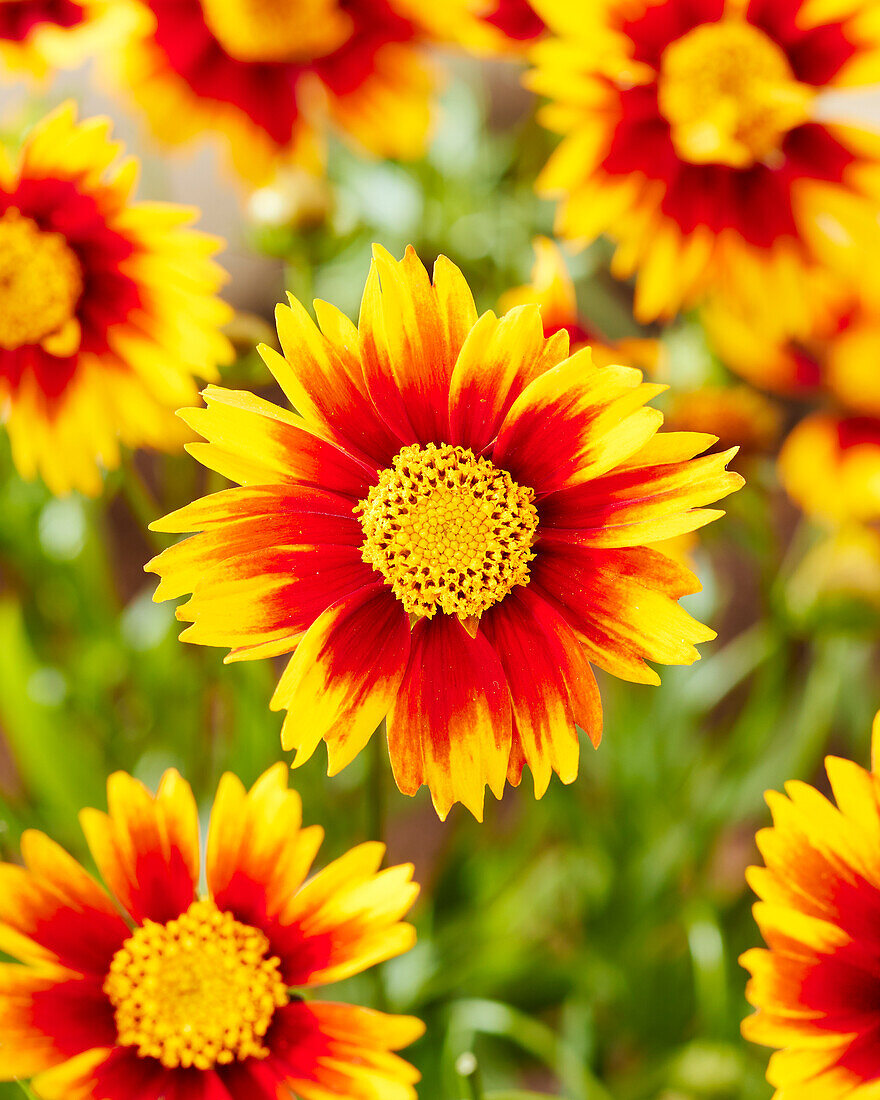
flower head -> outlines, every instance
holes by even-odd
[[[193,214],[183,207],[130,200],[138,169],[134,159],[119,160],[120,146],[109,139],[109,121],[95,118],[77,124],[72,106],[64,106],[43,120],[26,139],[16,164],[0,171],[0,405],[4,405],[14,459],[23,477],[39,474],[56,494],[75,489],[94,494],[102,488],[100,469],[117,465],[120,445],[180,446],[184,439],[172,411],[197,393],[195,377],[216,378],[216,363],[231,358],[231,347],[219,329],[231,312],[215,295],[224,275],[211,258],[219,243],[186,227]]]
[[[845,1096],[858,1100],[876,1092],[880,1071],[876,1040],[878,998],[880,994],[878,927],[880,908],[880,784],[877,769],[880,746],[880,715],[874,725],[873,773],[843,759],[828,757],[825,763],[836,806],[812,787],[802,782],[787,783],[785,795],[769,791],[767,798],[775,825],[760,831],[756,839],[766,865],[749,869],[748,881],[760,899],[753,912],[768,948],[747,951],[739,961],[751,974],[746,997],[758,1011],[743,1022],[743,1034],[751,1041],[779,1049],[771,1058],[767,1076],[779,1100]]]
[[[529,283],[512,288],[503,294],[499,301],[499,310],[503,312],[527,303],[536,303],[540,308],[545,336],[550,336],[563,329],[568,333],[571,350],[577,350],[587,346],[591,348],[593,361],[600,365],[610,365],[623,359],[653,373],[661,369],[662,350],[658,341],[652,339],[630,338],[611,341],[604,337],[579,312],[575,285],[562,251],[556,242],[538,235],[533,242],[535,258]]]
[[[271,704],[287,711],[281,739],[300,765],[326,739],[331,775],[352,761],[385,716],[392,767],[400,790],[412,794],[426,783],[441,817],[459,800],[480,817],[486,783],[499,798],[506,778],[517,784],[527,762],[540,797],[554,770],[568,783],[578,770],[577,725],[597,743],[601,730],[600,704],[590,662],[636,682],[659,682],[646,660],[675,664],[697,660],[695,643],[715,636],[678,607],[677,598],[700,587],[694,576],[645,544],[698,528],[721,513],[702,507],[737,489],[742,479],[724,469],[733,452],[694,459],[714,438],[695,434],[657,434],[663,416],[645,405],[660,389],[629,367],[594,367],[587,348],[570,357],[567,331],[546,338],[536,304],[479,318],[461,272],[441,256],[432,281],[411,248],[400,263],[377,247],[357,327],[329,304],[315,302],[320,330],[296,299],[276,313],[284,357],[264,347],[264,359],[300,416],[250,395],[212,387],[205,391],[207,406],[182,415],[207,441],[190,450],[241,486],[198,501],[154,525],[158,530],[200,532],[163,553],[146,567],[161,576],[157,600],[193,593],[177,615],[192,624],[181,636],[191,642],[231,647],[230,661],[294,652]]]
[[[18,75],[22,72],[41,79],[54,69],[75,67],[87,57],[100,52],[121,33],[125,32],[127,19],[117,6],[97,0],[4,0],[0,5],[0,73]]]
[[[362,148],[380,156],[411,158],[422,153],[429,128],[432,80],[425,58],[425,44],[443,35],[446,19],[454,23],[456,0],[431,12],[410,0],[178,0],[137,0],[141,28],[121,56],[121,81],[128,85],[160,138],[174,144],[208,132],[219,131],[225,135],[238,173],[251,183],[266,183],[280,165],[294,161],[315,171],[321,167],[323,135],[329,126]]]
[[[519,56],[541,36],[545,28],[544,23],[530,0],[470,0],[466,10],[459,19],[457,37],[465,47],[475,52],[511,56]]]
[[[827,413],[814,413],[801,420],[791,432],[782,447],[778,461],[779,476],[785,490],[805,514],[834,526],[848,521],[865,522],[880,520],[880,419],[869,417],[848,417]]]
[[[566,0],[536,0],[552,34],[534,49],[530,86],[552,99],[542,116],[547,126],[565,135],[538,182],[541,193],[561,199],[556,230],[561,236],[586,243],[606,231],[618,242],[612,270],[622,279],[637,273],[635,309],[640,320],[668,317],[713,289],[738,297],[776,316],[804,319],[806,270],[817,257],[852,271],[874,243],[880,139],[857,129],[821,121],[816,99],[825,88],[874,83],[880,75],[880,34],[869,0],[847,0],[831,7],[806,0],[612,0],[573,6]]]
[[[421,1022],[344,1004],[302,999],[291,992],[341,980],[408,949],[414,940],[413,927],[400,921],[417,895],[409,864],[378,871],[384,850],[381,844],[360,845],[305,882],[324,833],[319,827],[302,828],[300,796],[287,788],[287,768],[281,763],[265,773],[248,793],[231,773],[221,779],[207,832],[206,895],[197,894],[200,871],[198,814],[190,788],[175,771],[166,772],[155,797],[125,772],[108,781],[108,813],[85,809],[80,820],[108,893],[72,858],[41,832],[27,832],[21,841],[25,867],[0,863],[0,946],[22,963],[0,963],[0,1080],[33,1077],[32,1090],[44,1100],[157,1100],[161,1097],[220,1097],[241,1100],[293,1092],[305,1099],[393,1097],[414,1100],[415,1070],[392,1053],[421,1035]]]
[[[807,324],[794,328],[778,322],[758,324],[756,318],[716,299],[703,310],[704,323],[712,346],[727,366],[759,388],[800,398],[808,398],[822,391],[850,413],[880,416],[880,381],[876,367],[880,354],[880,311],[838,285],[836,294],[817,307]]]

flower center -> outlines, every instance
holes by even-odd
[[[668,46],[662,56],[658,88],[659,108],[671,126],[673,143],[682,159],[698,164],[718,163],[745,168],[778,152],[785,133],[809,119],[814,90],[796,81],[784,51],[766,34],[748,22],[730,19],[698,26]]]
[[[341,47],[352,34],[352,20],[340,9],[339,0],[202,0],[204,17],[211,32],[230,56],[245,62],[303,62],[326,56]]]
[[[408,613],[431,618],[438,610],[464,618],[477,616],[508,594],[514,586],[528,584],[531,548],[539,520],[532,489],[518,485],[507,472],[462,447],[431,444],[423,448],[417,445],[403,448],[357,508],[364,534],[362,559],[382,574]]]
[[[0,348],[10,350],[37,343],[60,330],[74,318],[83,287],[83,276],[79,261],[60,233],[42,231],[38,225],[15,209],[9,209],[0,218]]]
[[[114,1006],[119,1044],[136,1047],[138,1055],[158,1059],[165,1068],[194,1067],[201,1070],[250,1058],[265,1058],[269,1053],[262,1042],[276,1010],[288,1000],[277,957],[265,958],[270,943],[262,931],[236,921],[229,913],[221,912],[212,900],[196,900],[183,915],[163,925],[146,920],[114,955],[103,989]]]

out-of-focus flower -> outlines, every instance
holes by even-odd
[[[871,526],[858,523],[845,523],[823,533],[818,541],[807,550],[785,583],[786,608],[790,617],[813,630],[828,624],[836,630],[867,629],[875,636],[878,626],[877,614],[880,609],[880,532]]]
[[[878,922],[880,915],[880,783],[877,772],[880,749],[880,719],[874,719],[873,773],[847,760],[828,756],[824,764],[837,806],[804,782],[786,783],[786,794],[767,792],[774,825],[759,832],[756,839],[766,866],[749,868],[748,881],[759,898],[753,913],[768,948],[748,950],[739,960],[751,974],[746,997],[758,1011],[743,1022],[745,1038],[776,1049],[766,1074],[778,1100],[838,1097],[866,1098],[876,1091],[880,1073],[877,1052],[877,1006],[880,993]]]
[[[248,213],[255,224],[267,227],[284,227],[296,229],[310,229],[322,225],[328,217],[333,205],[332,191],[325,177],[297,167],[287,167],[280,170],[269,184],[253,192],[248,203]]]
[[[425,783],[442,818],[457,800],[481,817],[486,783],[497,797],[529,764],[540,797],[554,771],[570,783],[578,771],[577,725],[598,743],[602,711],[590,662],[630,681],[660,682],[645,660],[686,665],[699,657],[693,644],[715,636],[678,606],[679,597],[700,587],[694,576],[644,544],[696,529],[722,513],[702,507],[739,488],[742,478],[725,470],[732,453],[693,458],[714,441],[713,436],[657,433],[663,416],[645,404],[664,387],[644,384],[637,369],[593,366],[588,348],[571,356],[565,330],[547,339],[534,304],[478,319],[469,288],[458,269],[441,256],[432,282],[412,248],[399,263],[377,246],[357,328],[333,306],[315,302],[320,331],[296,299],[276,313],[284,357],[264,347],[261,353],[299,416],[246,393],[208,387],[206,409],[190,410],[184,419],[208,441],[191,447],[195,456],[242,486],[197,501],[153,525],[167,532],[201,532],[166,551],[146,567],[162,576],[156,599],[193,595],[176,613],[191,625],[180,637],[194,643],[233,647],[228,660],[252,659],[294,651],[271,704],[287,711],[281,741],[301,765],[325,739],[331,775],[353,760],[386,715],[389,751],[398,787],[410,795]]]
[[[866,417],[843,417],[828,413],[815,413],[802,420],[792,431],[781,449],[778,462],[780,480],[790,497],[809,516],[833,524],[851,521],[866,522],[880,519],[880,420]]]
[[[160,138],[170,143],[183,142],[209,131],[224,132],[237,172],[251,183],[266,184],[280,164],[293,161],[312,171],[322,170],[324,133],[329,125],[367,151],[380,156],[412,158],[423,152],[429,128],[433,79],[426,64],[425,45],[443,36],[444,20],[453,21],[457,2],[429,11],[412,0],[242,0],[144,0],[140,2],[141,32],[122,56],[121,80],[129,85]]]
[[[819,391],[829,394],[850,411],[880,417],[880,312],[870,308],[851,294],[839,294],[833,308],[818,308],[807,326],[797,332],[778,324],[756,323],[745,314],[719,301],[712,302],[702,313],[709,342],[727,366],[756,386],[775,392],[796,396],[806,396]]]
[[[117,772],[108,782],[109,814],[87,809],[80,816],[93,857],[110,893],[46,835],[32,831],[22,836],[23,867],[0,863],[0,943],[24,964],[0,963],[0,1080],[33,1077],[33,1091],[44,1100],[155,1100],[159,1097],[244,1100],[290,1092],[309,1100],[338,1096],[360,1100],[414,1100],[417,1071],[390,1051],[405,1047],[424,1031],[420,1021],[348,1005],[297,998],[289,990],[314,988],[349,977],[410,948],[415,930],[401,921],[417,894],[408,864],[377,872],[385,848],[373,842],[356,847],[305,883],[324,832],[318,827],[302,829],[300,796],[287,789],[287,768],[276,764],[247,793],[235,775],[224,775],[213,806],[207,842],[206,895],[197,895],[200,872],[198,813],[190,788],[175,771],[166,772],[155,797],[129,775]]]
[[[18,469],[28,479],[39,473],[52,491],[99,493],[102,483],[99,465],[109,469],[119,463],[119,441],[129,446],[179,446],[185,437],[172,411],[192,400],[197,391],[195,377],[216,378],[216,364],[231,357],[231,347],[218,328],[232,313],[215,295],[224,275],[211,258],[220,242],[188,228],[193,212],[180,206],[131,202],[138,167],[135,159],[120,159],[120,145],[109,140],[109,121],[97,118],[77,123],[73,105],[65,105],[38,124],[25,140],[17,162],[0,170],[0,400]]]
[[[572,350],[590,346],[594,363],[607,366],[623,359],[655,374],[661,367],[661,346],[657,340],[633,338],[611,341],[605,338],[579,314],[575,287],[562,251],[557,243],[543,236],[534,238],[535,263],[532,269],[530,283],[511,289],[503,294],[499,300],[499,310],[504,313],[517,306],[529,303],[537,304],[540,308],[545,337],[564,330],[568,333]]]
[[[468,10],[459,22],[459,40],[467,47],[479,53],[507,55],[520,55],[541,36],[545,29],[545,24],[529,0],[472,0]]]
[[[673,395],[667,417],[669,427],[676,430],[706,432],[717,436],[723,447],[738,445],[744,454],[759,454],[771,451],[779,439],[783,424],[782,409],[766,397],[747,386],[706,386],[694,390],[677,392]]]
[[[880,196],[880,136],[852,127],[818,121],[817,97],[825,89],[874,83],[880,79],[880,29],[872,0],[848,0],[832,5],[803,0],[614,0],[573,6],[568,0],[534,0],[552,33],[535,47],[529,86],[553,100],[542,112],[544,124],[565,136],[538,180],[541,194],[562,199],[556,229],[561,236],[584,243],[607,231],[618,243],[612,269],[619,278],[637,275],[635,310],[641,320],[670,316],[711,289],[742,299],[754,310],[801,323],[810,313],[805,271],[816,258],[854,274],[877,246],[876,210]]]
[[[1,0],[0,5],[0,80],[23,73],[42,78],[55,69],[75,67],[87,58],[108,48],[126,30],[126,19],[119,6],[103,0]]]

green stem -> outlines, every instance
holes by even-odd
[[[386,764],[384,747],[386,739],[386,728],[384,718],[369,742],[369,768],[370,772],[369,795],[367,806],[367,834],[370,838],[386,843],[387,800],[386,795]]]
[[[134,517],[142,529],[144,536],[150,543],[157,553],[167,548],[168,543],[165,537],[149,529],[149,525],[164,514],[163,510],[136,464],[132,453],[126,452],[121,463],[123,476],[121,480],[121,490]]]
[[[473,1052],[465,1052],[456,1061],[456,1071],[467,1087],[470,1100],[484,1100],[485,1094],[478,1062]]]
[[[386,840],[386,766],[384,748],[386,727],[384,718],[369,742],[369,780],[366,807],[366,816],[367,836],[384,844]],[[373,983],[374,999],[376,1008],[387,1013],[390,1008],[386,984],[384,963],[373,967],[369,972]]]

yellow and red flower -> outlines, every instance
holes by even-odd
[[[23,72],[39,78],[45,77],[53,69],[75,67],[88,57],[106,48],[124,29],[118,8],[101,0],[3,0],[0,4],[0,78],[10,75],[17,76]]]
[[[517,306],[529,303],[537,304],[540,308],[545,336],[550,336],[561,330],[568,332],[572,351],[590,345],[594,362],[600,365],[614,364],[622,358],[653,373],[662,370],[662,351],[658,341],[651,339],[629,338],[613,341],[607,339],[579,313],[575,286],[561,249],[556,242],[539,235],[533,241],[535,256],[530,282],[505,292],[499,300],[499,310],[505,312]]]
[[[274,694],[272,707],[287,710],[281,741],[301,765],[325,739],[331,775],[353,760],[386,715],[389,752],[398,787],[412,795],[425,783],[442,818],[458,800],[480,817],[487,782],[496,797],[529,765],[539,797],[554,771],[571,783],[578,771],[577,725],[598,743],[602,711],[590,662],[636,683],[660,682],[647,660],[686,665],[699,657],[693,644],[715,636],[678,606],[677,598],[700,587],[694,576],[645,544],[695,529],[722,514],[702,507],[739,488],[742,478],[725,470],[732,452],[694,459],[714,438],[695,434],[657,434],[663,415],[644,405],[664,387],[643,383],[639,370],[593,366],[588,348],[570,356],[567,331],[545,338],[537,305],[521,306],[499,319],[491,312],[478,319],[469,288],[457,268],[441,256],[431,279],[411,248],[400,263],[377,247],[357,327],[332,306],[315,302],[320,331],[296,299],[276,313],[284,356],[263,347],[265,360],[298,415],[246,393],[208,387],[205,409],[189,410],[183,419],[208,441],[191,445],[191,453],[241,486],[201,499],[153,525],[158,531],[199,532],[163,553],[146,567],[162,576],[156,599],[193,595],[178,611],[188,642],[231,647],[230,661],[294,652]]]
[[[822,393],[832,397],[849,412],[880,416],[880,377],[876,368],[880,357],[880,313],[853,294],[838,289],[836,295],[814,310],[808,324],[795,329],[778,323],[756,323],[756,319],[716,299],[703,310],[703,320],[711,345],[725,364],[753,385],[766,390],[803,399]]]
[[[880,520],[880,419],[869,417],[848,417],[827,413],[814,413],[801,420],[788,436],[780,452],[778,463],[779,477],[787,493],[806,515],[836,525],[850,521],[862,523]]]
[[[773,451],[780,437],[783,425],[782,408],[764,395],[745,385],[740,384],[732,386],[704,385],[696,389],[677,391],[667,412],[667,420],[671,428],[677,430],[707,432],[717,436],[722,447],[737,445],[742,453],[750,456]]]
[[[751,972],[746,997],[758,1011],[743,1022],[745,1038],[777,1050],[770,1059],[767,1076],[779,1100],[818,1100],[845,1096],[857,1100],[876,1095],[880,1074],[877,1050],[879,988],[877,926],[880,905],[880,715],[874,724],[872,773],[847,760],[828,756],[825,763],[836,806],[805,782],[788,782],[785,795],[769,791],[767,798],[775,825],[758,832],[757,841],[765,866],[749,868],[748,881],[759,898],[753,912],[768,948],[747,951],[739,961]]]
[[[530,0],[471,0],[469,8],[459,20],[459,38],[465,46],[478,53],[520,56],[544,33],[545,26]]]
[[[26,138],[16,165],[0,165],[0,400],[18,469],[28,479],[39,473],[56,494],[79,489],[94,495],[102,489],[101,469],[119,464],[119,445],[181,446],[184,438],[172,410],[192,400],[197,391],[195,377],[216,378],[216,364],[232,357],[231,347],[218,328],[232,313],[215,295],[224,275],[211,258],[220,243],[188,228],[193,211],[173,205],[131,202],[138,164],[132,159],[119,159],[120,146],[109,139],[109,121],[97,118],[77,123],[72,105],[66,105],[44,119]]]
[[[446,5],[430,12],[412,0],[237,0],[144,0],[138,3],[141,29],[122,56],[122,80],[130,87],[159,137],[170,143],[184,142],[211,130],[224,132],[237,172],[251,183],[265,183],[282,163],[294,161],[315,171],[321,167],[324,131],[330,126],[373,155],[409,159],[423,152],[429,128],[433,78],[426,63],[425,45],[440,34],[441,20],[455,18]]]
[[[415,1100],[416,1070],[393,1053],[423,1033],[421,1021],[345,1004],[302,999],[294,994],[343,979],[412,947],[415,930],[401,921],[417,894],[410,864],[377,871],[385,848],[377,843],[362,844],[305,881],[324,834],[320,827],[301,828],[301,799],[287,787],[287,768],[281,763],[265,773],[248,793],[233,774],[223,776],[213,806],[207,840],[205,896],[197,894],[200,872],[198,812],[190,787],[174,770],[165,773],[156,797],[126,773],[115,773],[108,782],[109,814],[85,809],[80,819],[106,891],[67,853],[41,832],[30,831],[21,838],[25,867],[0,863],[0,948],[22,963],[0,963],[0,1080],[32,1078],[32,1091],[43,1100],[272,1100],[289,1092],[308,1100],[342,1097],[357,1100]]]
[[[831,5],[805,0],[606,0],[574,6],[566,0],[535,0],[551,34],[535,48],[529,86],[553,100],[543,111],[544,124],[565,136],[538,180],[540,193],[561,199],[556,232],[584,243],[607,231],[618,243],[612,270],[621,279],[637,274],[635,310],[640,320],[668,317],[713,290],[740,298],[757,310],[800,320],[806,315],[806,271],[817,258],[854,274],[877,243],[876,209],[880,200],[880,137],[857,128],[818,120],[817,98],[823,90],[880,81],[880,30],[872,0],[847,0]]]

